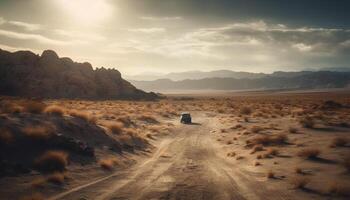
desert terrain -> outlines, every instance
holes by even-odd
[[[5,97],[1,97],[0,132],[1,168],[0,199],[173,199],[348,199],[350,189],[350,93],[346,91],[329,92],[325,91],[311,92],[304,91],[291,93],[281,92],[253,92],[236,95],[172,95],[156,101],[141,101],[37,100]],[[193,124],[180,124],[179,119],[180,112],[191,112]]]

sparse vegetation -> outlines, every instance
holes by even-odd
[[[78,111],[70,111],[69,114],[74,117],[78,118],[90,123],[94,123],[96,122],[96,118],[90,114],[86,112]]]
[[[275,178],[275,174],[271,169],[270,171],[268,171],[266,176],[268,176],[266,177],[270,179]]]
[[[68,163],[68,154],[64,152],[60,151],[47,151],[42,155],[35,161],[35,165],[38,170],[42,172],[48,173],[53,172],[62,172],[65,170]]]
[[[43,113],[46,107],[46,104],[40,101],[29,100],[25,100],[27,101],[22,102],[22,106],[25,112],[31,113],[34,114],[38,114]]]
[[[250,115],[252,112],[251,108],[247,107],[242,107],[240,110],[240,114],[245,115]]]
[[[293,185],[295,189],[304,189],[310,181],[310,179],[305,177],[295,176],[297,177],[292,178],[292,185]]]
[[[49,138],[52,136],[54,128],[47,125],[42,125],[40,126],[29,126],[22,129],[22,131],[24,134],[25,135],[32,139],[39,140],[44,140]]]
[[[59,185],[63,184],[65,180],[65,177],[63,173],[55,172],[55,173],[48,175],[47,179],[47,183],[48,182]]]
[[[119,122],[114,122],[116,123],[109,124],[108,127],[110,131],[114,134],[117,134],[118,135],[122,133],[123,131],[123,124]]]
[[[350,196],[350,186],[345,183],[342,183],[338,181],[339,182],[331,182],[328,188],[327,193],[333,195],[333,196],[348,197]]]
[[[321,153],[319,149],[313,148],[306,148],[301,150],[296,154],[300,157],[302,157],[308,159],[314,159],[318,157],[320,153]]]
[[[45,199],[43,195],[40,193],[34,193],[34,194],[27,196],[23,196],[25,197],[20,198],[20,200],[43,200]]]
[[[347,138],[343,137],[335,137],[332,141],[330,145],[330,147],[343,147],[347,145],[349,141],[348,140]]]
[[[119,163],[117,158],[104,158],[106,159],[101,159],[99,162],[100,165],[102,169],[107,170],[112,170],[115,166],[116,165]]]
[[[61,106],[52,105],[47,107],[46,107],[44,112],[51,115],[62,116],[63,116],[65,112],[64,108],[60,107]]]
[[[307,116],[301,119],[300,120],[299,122],[303,127],[308,128],[314,128],[315,124],[315,122],[313,118],[309,116]]]

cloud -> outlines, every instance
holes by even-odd
[[[150,33],[148,34],[155,33],[162,33],[166,31],[166,29],[164,28],[138,28],[136,29],[127,29],[128,31],[133,32]]]
[[[23,28],[26,30],[31,31],[39,30],[43,27],[39,24],[33,24],[24,22],[16,21],[7,21],[8,25],[9,24]]]
[[[9,45],[0,44],[0,49],[3,49],[14,52],[15,51],[21,51],[26,50],[31,51],[38,54],[43,51],[40,50],[31,48],[21,47],[7,46]]]
[[[178,20],[182,20],[183,18],[179,16],[169,17],[155,17],[147,16],[143,16],[139,18],[143,20],[156,21],[165,21]]]
[[[62,41],[48,38],[44,36],[37,34],[33,34],[21,33],[5,30],[0,29],[0,35],[3,36],[10,38],[22,40],[34,40],[40,43],[48,44],[53,45],[67,45],[71,43],[68,41]]]
[[[14,26],[15,26],[25,29],[23,30],[32,31],[40,30],[42,27],[42,25],[38,24],[23,22],[19,21],[7,20],[1,17],[0,18],[0,25],[7,24]]]
[[[6,21],[4,18],[0,17],[0,25],[4,24]]]
[[[53,30],[53,32],[58,35],[81,40],[94,41],[102,41],[106,40],[106,37],[103,36],[95,33],[89,33],[78,31],[70,30],[57,29]]]

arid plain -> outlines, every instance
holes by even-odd
[[[31,100],[1,97],[0,133],[1,165],[0,193],[2,199],[345,199],[349,197],[350,184],[350,94],[347,90],[335,92],[309,92],[281,93],[253,92],[236,95],[213,96],[209,95],[183,96],[173,95],[157,101],[133,101]],[[179,114],[185,111],[190,112],[194,123],[187,125],[179,123]]]

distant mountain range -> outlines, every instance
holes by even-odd
[[[161,79],[150,81],[137,81],[133,80],[130,82],[137,87],[147,91],[164,92],[164,91],[181,90],[256,90],[285,89],[313,89],[336,88],[341,88],[350,87],[350,72],[317,71],[317,72],[310,71],[292,72],[275,72],[271,74],[252,73],[242,72],[236,72],[229,71],[230,76],[235,76],[233,77],[214,77],[198,79],[189,79],[176,81],[168,79]],[[223,75],[222,71],[214,73]]]
[[[175,81],[179,81],[188,79],[195,80],[207,78],[229,78],[242,79],[246,78],[251,79],[262,78],[267,76],[282,77],[289,77],[312,73],[316,71],[310,71],[288,72],[278,71],[271,74],[263,73],[254,73],[237,71],[225,70],[216,70],[214,71],[205,72],[203,71],[190,71],[173,73],[163,74],[159,74],[155,75],[150,73],[131,76],[125,76],[126,80],[139,81],[151,81],[161,79],[169,79]],[[323,71],[349,72],[350,72],[350,68],[342,67],[336,68],[325,68],[321,70]]]
[[[35,54],[29,51],[18,51],[13,53],[6,51],[0,49],[0,95],[28,97],[43,98],[72,98],[105,99],[153,99],[159,97],[153,93],[147,93],[138,89],[122,78],[120,72],[114,69],[99,68],[94,70],[90,63],[78,63],[73,61],[69,58],[59,58],[57,54],[51,50],[44,51],[41,56]]]

